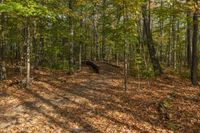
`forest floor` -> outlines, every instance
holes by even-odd
[[[191,86],[190,82],[172,75],[164,75],[160,77],[145,79],[141,79],[130,77],[129,78],[128,92],[123,91],[123,77],[121,74],[119,69],[102,63],[99,63],[101,70],[99,75],[95,73],[87,67],[73,75],[68,75],[61,71],[52,71],[45,69],[35,70],[32,74],[34,78],[30,89],[25,89],[22,84],[15,82],[23,78],[14,75],[10,75],[9,79],[0,83],[0,133],[9,132],[36,132],[46,133],[50,132],[55,133],[59,132],[62,133],[72,132],[77,133],[129,133],[139,132],[160,133],[174,132],[200,133],[200,88]]]

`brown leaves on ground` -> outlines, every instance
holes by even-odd
[[[25,89],[19,84],[11,84],[20,78],[17,76],[11,78],[12,80],[3,81],[0,85],[1,90],[0,95],[0,132],[53,132],[51,133],[62,132],[64,133],[69,132],[116,133],[122,132],[126,133],[143,132],[183,132],[187,132],[196,133],[200,132],[200,88],[191,87],[189,81],[184,81],[176,77],[165,75],[159,78],[141,79],[129,78],[129,90],[126,92],[123,91],[123,77],[113,68],[111,72],[107,70],[110,66],[100,64],[106,69],[99,74],[96,74],[86,68],[72,76],[60,71],[39,70],[33,71],[34,78],[31,89]]]

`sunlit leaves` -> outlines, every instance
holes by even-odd
[[[0,5],[0,12],[5,12],[15,14],[20,16],[29,17],[46,17],[50,18],[55,16],[55,14],[47,9],[48,8],[44,6],[40,4],[39,4],[32,0],[28,0],[30,1],[20,2],[14,2],[12,1],[6,2]]]

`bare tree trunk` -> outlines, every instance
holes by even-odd
[[[2,12],[1,14],[0,12],[1,16],[1,30],[0,28],[1,32],[0,45],[0,58],[1,60],[5,60],[5,13]],[[5,3],[4,2],[4,0],[1,0],[1,4]]]
[[[42,34],[41,32],[39,41],[40,45],[38,59],[38,63],[37,61],[38,65],[39,66],[43,66],[44,64],[44,51],[45,39],[43,33]]]
[[[98,39],[97,26],[96,13],[96,9],[95,8],[97,7],[94,7],[93,12],[93,46],[95,47],[94,60],[96,61],[98,58]]]
[[[171,26],[172,30],[172,59],[173,67],[176,71],[176,20],[174,14],[172,17],[172,28]]]
[[[177,29],[176,42],[176,61],[175,66],[176,64],[176,71],[178,67],[178,72],[181,73],[182,66],[182,62],[181,55],[182,54],[181,49],[182,49],[180,43],[180,37],[181,39],[180,32],[180,22],[181,21],[177,20],[177,27],[176,25]]]
[[[163,25],[164,25],[163,22],[164,24],[163,19],[162,17],[160,20],[160,35],[161,39],[160,46],[160,51],[159,54],[161,64],[163,60],[163,32],[164,34]],[[161,7],[162,9],[163,7],[163,1],[162,0],[160,1]]]
[[[127,13],[127,9],[125,1],[123,1],[124,11],[124,15],[123,13],[124,19],[124,33],[125,37],[124,40],[125,38],[124,43],[124,87],[126,92],[128,89],[128,56],[127,58],[128,52],[127,53],[128,49],[128,43],[126,37],[126,30],[127,32],[126,27],[126,22],[128,18]]]
[[[172,37],[171,36],[172,32],[170,27],[169,30],[169,37],[168,44],[169,44],[167,49],[168,57],[167,65],[169,68],[172,64]],[[172,23],[172,19],[170,16],[170,25]]]
[[[118,6],[117,8],[117,12],[116,16],[117,20],[117,25],[119,25],[121,16],[122,16],[121,9],[122,9],[121,6]],[[116,64],[118,67],[119,63],[119,53],[117,47],[119,44],[117,41],[115,44],[115,55],[116,59],[115,57],[116,61]]]
[[[81,40],[79,43],[79,70],[83,69],[82,68],[82,57],[83,45],[83,41]],[[83,32],[82,28],[83,30],[83,22],[84,24],[83,20],[83,18],[80,22],[81,32]],[[83,37],[83,35],[81,35],[81,39],[85,39]]]
[[[151,31],[149,21],[150,23],[147,13],[147,4],[146,4],[142,6],[142,10],[144,25],[144,29],[146,36],[147,40],[146,38],[146,41],[148,48],[150,56],[151,61],[153,66],[154,71],[156,75],[161,75],[162,73],[162,69],[159,62],[157,57],[156,56],[156,51],[155,49],[153,40]]]
[[[102,55],[101,59],[102,61],[105,60],[106,52],[106,40],[105,27],[105,23],[106,19],[105,21],[106,11],[106,0],[103,0],[102,3],[103,10],[102,15],[102,46],[101,51]]]
[[[33,46],[34,60],[34,67],[36,67],[37,69],[38,65],[38,58],[39,54],[38,56],[38,51],[37,38],[37,34],[36,36],[37,32],[37,24],[35,20],[33,23],[34,27],[33,28],[33,35],[32,42]]]
[[[192,49],[191,50],[192,38],[192,29],[191,20],[190,19],[192,18],[191,13],[191,11],[188,11],[187,14],[187,60],[188,68],[191,67],[191,59],[192,61],[191,57],[191,53]],[[187,2],[190,2],[190,0],[187,0]]]
[[[198,16],[199,14],[197,8],[195,12],[194,11],[193,20],[193,33],[192,48],[192,57],[191,72],[191,80],[193,85],[198,85],[198,77],[197,73],[198,69],[198,54],[197,50],[198,36]],[[196,2],[197,4],[197,1]]]
[[[30,39],[30,30],[29,23],[29,19],[27,19],[26,32],[26,40],[25,38],[26,50],[27,50],[26,53],[27,54],[26,57],[26,69],[27,73],[26,78],[26,87],[29,88],[30,86],[30,66],[31,68],[30,61],[30,46],[31,48]]]
[[[69,52],[70,54],[69,65],[70,73],[73,74],[74,72],[74,30],[73,19],[70,15],[69,20],[70,34],[70,48]],[[73,0],[70,0],[69,3],[69,9],[73,10]]]

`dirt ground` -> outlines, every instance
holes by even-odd
[[[36,70],[32,73],[33,77],[31,88],[27,89],[23,87],[23,83],[18,82],[22,77],[13,75],[8,78],[10,79],[0,83],[0,133],[20,132],[23,133],[29,132],[40,133],[66,133],[70,132],[75,133],[138,133],[142,132],[157,133],[179,132],[182,133],[200,133],[200,87],[191,87],[190,82],[171,75],[165,75],[156,78],[142,79],[129,77],[128,91],[126,93],[123,88],[123,77],[118,69],[106,64],[100,64],[102,69],[99,75],[95,73],[87,67],[73,75],[68,75],[61,71],[52,71],[44,69]]]

